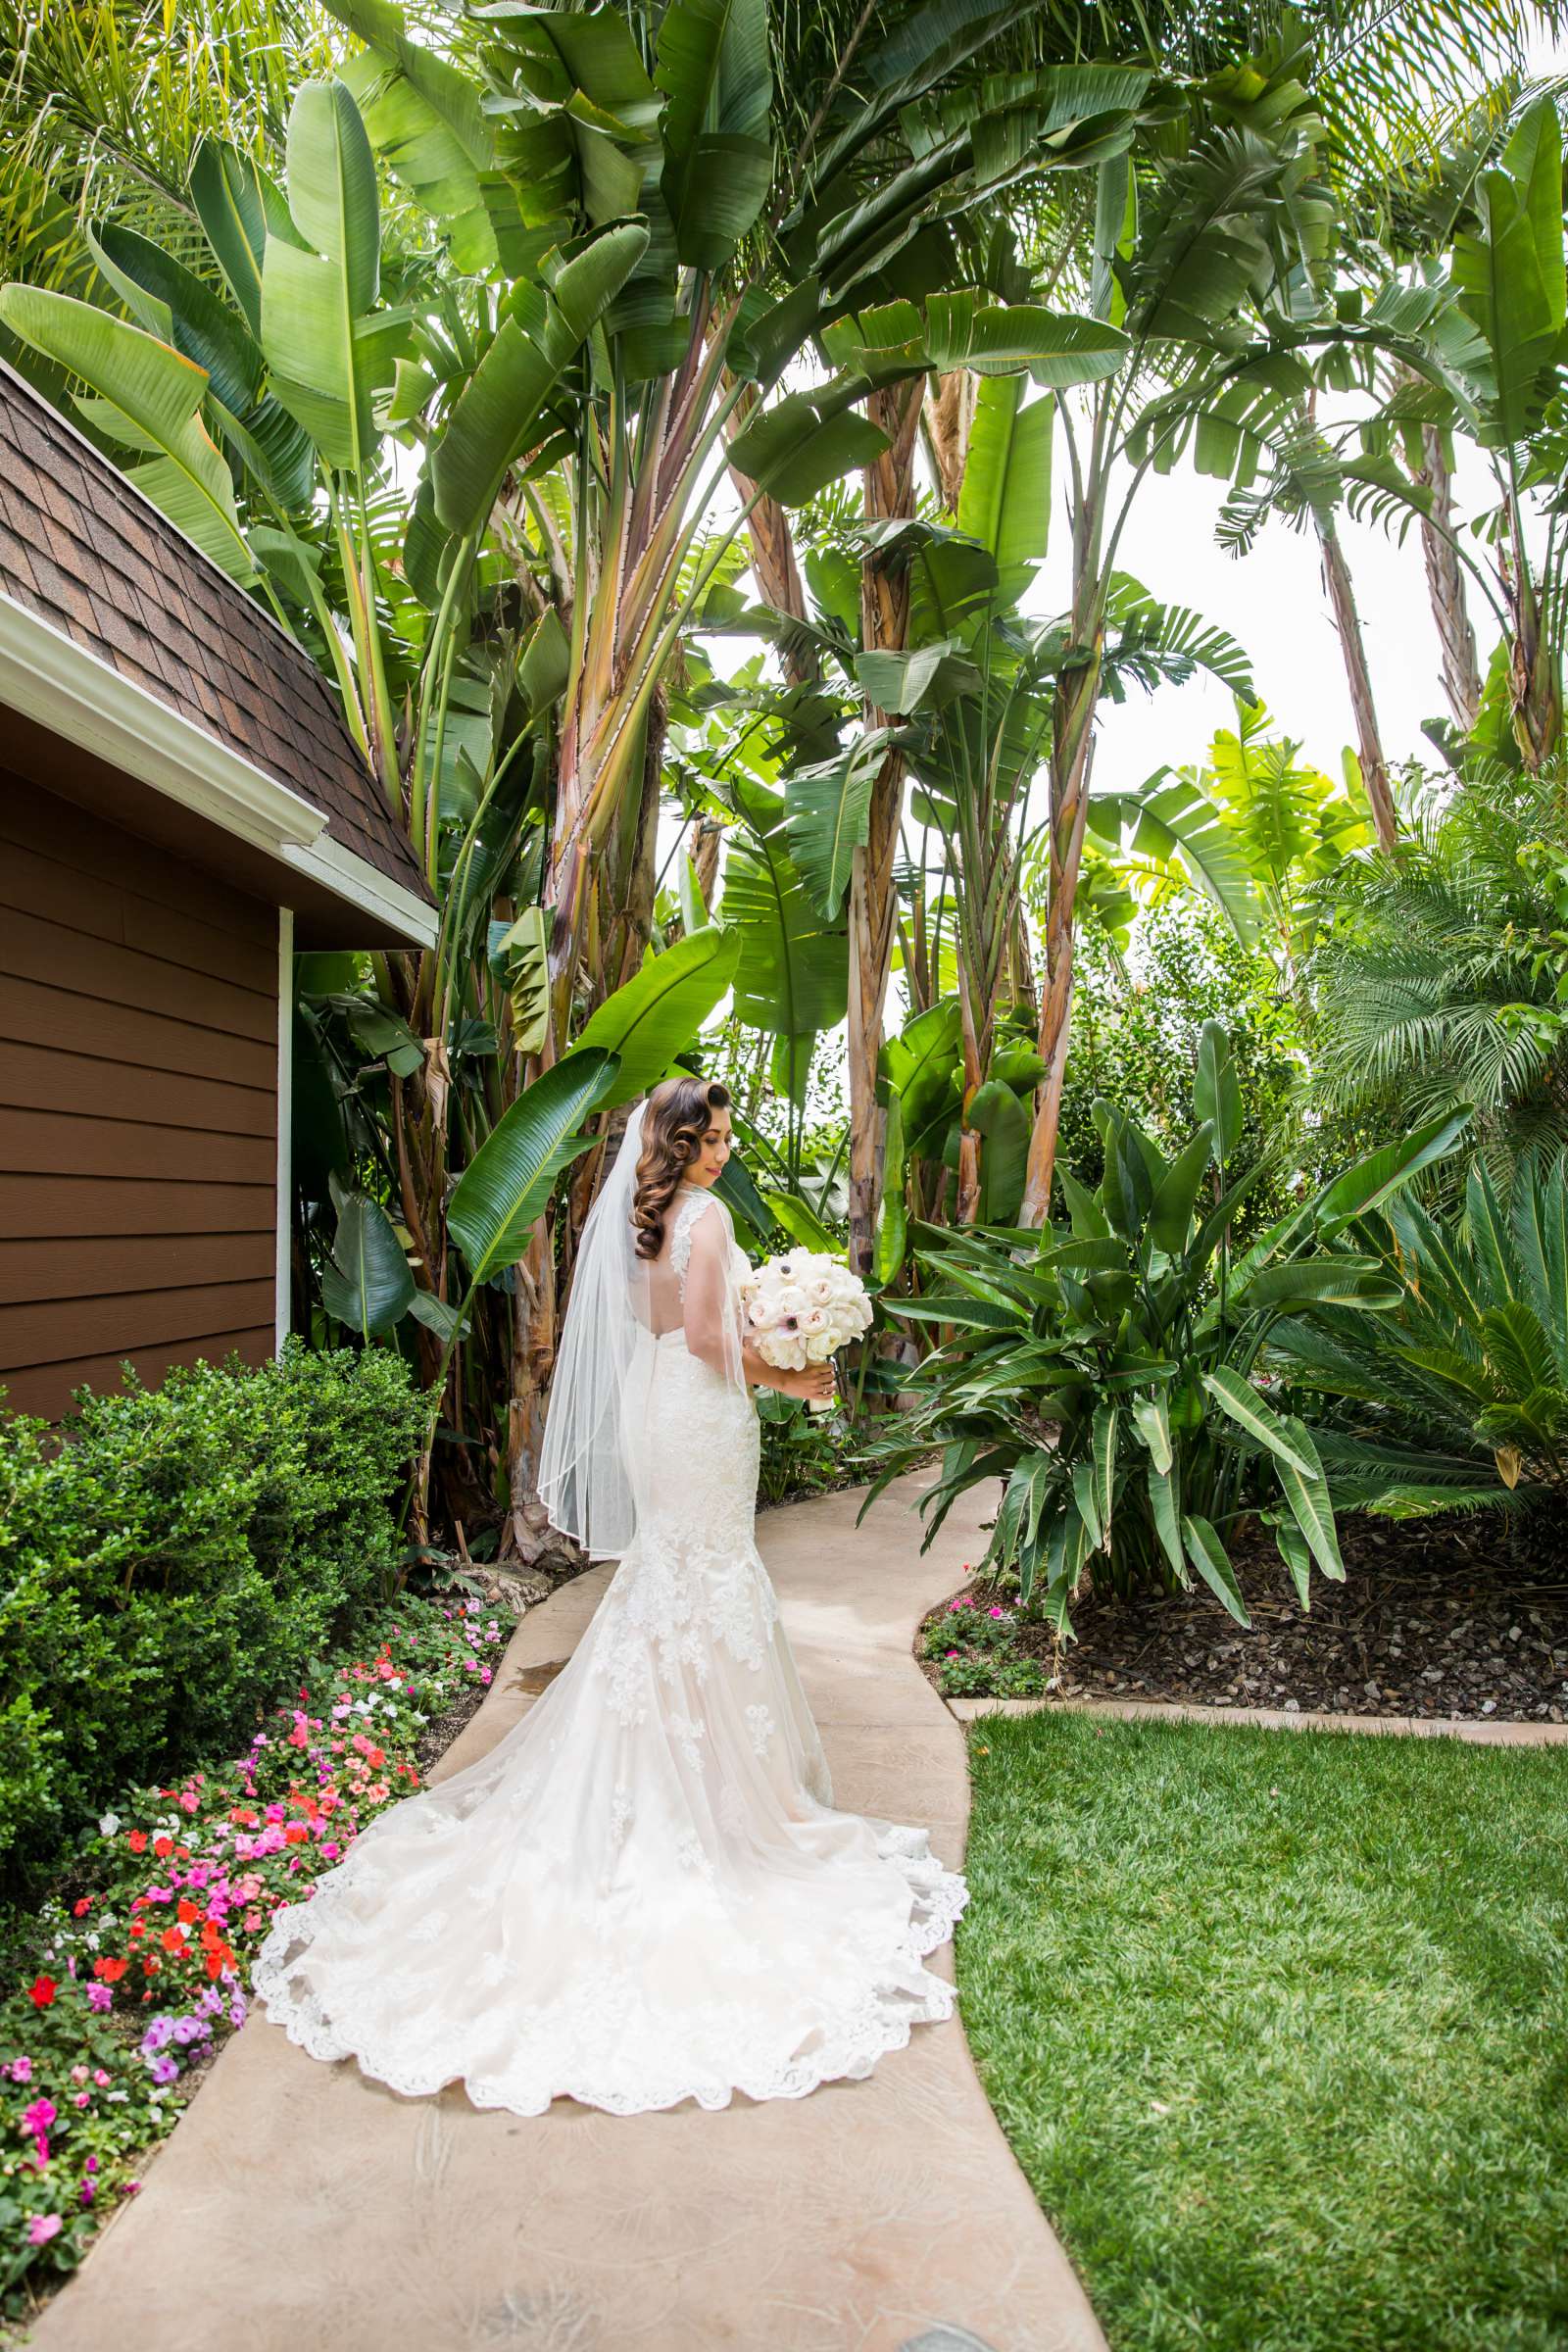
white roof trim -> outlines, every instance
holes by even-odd
[[[284,862],[337,896],[379,917],[421,947],[434,947],[439,937],[441,918],[438,910],[387,876],[323,831],[307,846],[285,844],[279,853]]]
[[[299,873],[345,903],[371,913],[413,943],[429,947],[439,935],[438,911],[329,836],[323,811],[21,603],[0,590],[0,704],[13,709]]]

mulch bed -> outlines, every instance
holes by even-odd
[[[1085,1592],[1072,1611],[1078,1640],[1058,1658],[1049,1627],[1021,1625],[1016,1645],[1058,1677],[1053,1694],[1171,1700],[1197,1704],[1453,1719],[1568,1720],[1568,1525],[1536,1519],[1512,1545],[1493,1516],[1397,1522],[1347,1514],[1339,1527],[1348,1577],[1342,1586],[1312,1574],[1310,1612],[1303,1612],[1266,1528],[1237,1544],[1233,1555],[1253,1629],[1243,1630],[1206,1590],[1166,1599],[1098,1599]],[[986,1603],[1012,1598],[977,1582],[965,1588]],[[938,1668],[921,1660],[933,1682]]]

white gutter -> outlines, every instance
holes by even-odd
[[[347,905],[371,914],[415,945],[433,946],[439,931],[439,912],[330,837],[320,809],[10,596],[0,590],[0,703],[152,788],[197,816],[286,865]]]

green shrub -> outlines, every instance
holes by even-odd
[[[981,1569],[1018,1572],[1020,1600],[1070,1637],[1069,1605],[1087,1578],[1097,1592],[1173,1591],[1200,1576],[1243,1625],[1250,1622],[1228,1554],[1235,1525],[1261,1512],[1307,1606],[1311,1569],[1344,1578],[1327,1481],[1313,1432],[1264,1395],[1253,1379],[1270,1328],[1287,1314],[1326,1299],[1364,1315],[1397,1306],[1402,1288],[1379,1260],[1330,1247],[1346,1228],[1454,1145],[1465,1119],[1446,1118],[1365,1156],[1238,1252],[1231,1239],[1240,1206],[1270,1165],[1260,1158],[1233,1183],[1230,1164],[1245,1130],[1245,1105],[1223,1030],[1204,1028],[1192,1099],[1195,1126],[1171,1159],[1113,1103],[1096,1103],[1104,1172],[1093,1193],[1057,1163],[1068,1228],[913,1228],[925,1286],[917,1297],[883,1296],[884,1313],[946,1335],[904,1385],[909,1407],[865,1443],[878,1471],[859,1513],[926,1448],[943,1447],[943,1476],[920,1498],[927,1548],[958,1494],[1004,1481]]]
[[[1506,1205],[1481,1158],[1471,1159],[1461,1201],[1438,1216],[1414,1200],[1397,1198],[1351,1229],[1348,1242],[1384,1266],[1400,1288],[1396,1310],[1374,1318],[1357,1317],[1326,1301],[1279,1323],[1270,1336],[1270,1353],[1286,1377],[1317,1397],[1337,1400],[1344,1429],[1324,1434],[1322,1452],[1334,1499],[1400,1518],[1446,1510],[1561,1511],[1568,1500],[1568,1157],[1565,1151],[1547,1167],[1521,1159]]]
[[[405,1363],[388,1350],[314,1354],[292,1341],[279,1361],[175,1368],[154,1392],[128,1371],[124,1395],[99,1397],[80,1390],[59,1445],[41,1420],[0,1414],[0,1900],[22,1897],[126,1783],[179,1772],[195,1757],[243,1739],[305,1660],[388,1591],[396,1543],[393,1508],[415,1442],[420,1413]]]
[[[1086,926],[1076,952],[1072,1024],[1057,1156],[1082,1183],[1097,1187],[1103,1172],[1103,1145],[1092,1112],[1096,1100],[1110,1099],[1169,1154],[1178,1150],[1190,1131],[1189,1101],[1203,1026],[1215,1020],[1226,1028],[1246,1108],[1246,1121],[1228,1169],[1238,1179],[1267,1154],[1271,1162],[1244,1206],[1234,1236],[1242,1243],[1286,1212],[1293,1202],[1293,1183],[1304,1180],[1310,1190],[1328,1173],[1322,1139],[1303,1125],[1298,1104],[1303,1061],[1300,1010],[1266,956],[1244,949],[1218,909],[1205,901],[1183,896],[1157,905],[1140,915],[1133,962],[1124,963],[1102,931]],[[1358,1138],[1348,1151],[1334,1138],[1334,1158],[1352,1156]]]

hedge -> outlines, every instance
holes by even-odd
[[[348,1637],[361,1613],[391,1593],[398,1540],[394,1511],[422,1420],[405,1362],[388,1350],[315,1352],[290,1340],[281,1358],[251,1369],[238,1360],[174,1369],[152,1391],[126,1365],[124,1394],[98,1397],[83,1388],[59,1431],[29,1416],[0,1412],[0,1903],[24,1899],[127,1783],[178,1775],[197,1759],[244,1741],[323,1642]]]

